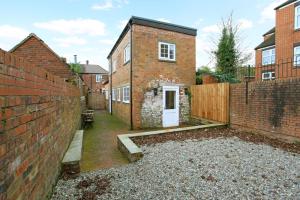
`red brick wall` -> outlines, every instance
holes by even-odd
[[[280,80],[262,82],[253,82],[249,83],[248,98],[248,104],[246,104],[246,84],[230,84],[230,120],[231,126],[249,129],[254,131],[269,132],[276,134],[281,134],[289,136],[300,137],[300,78]]]
[[[1,106],[0,118],[0,199],[23,199],[27,200],[40,199],[45,199],[54,184],[59,173],[62,158],[78,126],[80,119],[80,93],[78,88],[53,75],[39,66],[35,66],[32,62],[24,60],[4,51],[0,49],[0,108]]]
[[[22,57],[28,61],[34,64],[35,66],[43,68],[54,74],[63,78],[70,78],[72,75],[71,71],[66,63],[64,62],[59,58],[42,43],[42,41],[38,40],[36,37],[32,36],[27,41],[17,48],[12,52],[15,56]]]

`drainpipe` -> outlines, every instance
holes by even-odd
[[[109,104],[110,108],[110,114],[112,115],[113,114],[112,103],[112,56],[111,54],[109,66],[110,70],[110,89],[109,100],[110,104],[109,102],[110,106]]]
[[[133,69],[132,71],[133,66],[133,62],[132,57],[133,59],[133,53],[132,32],[133,32],[132,29],[132,25],[130,22],[130,114],[131,112],[130,117],[130,129],[133,130],[133,100],[132,96],[133,92],[133,80],[132,82],[133,76]]]

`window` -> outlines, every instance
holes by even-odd
[[[112,100],[115,101],[116,99],[116,89],[113,89],[112,92]]]
[[[262,80],[273,80],[277,77],[275,77],[275,72],[274,71],[272,72],[263,72],[262,75]]]
[[[96,82],[101,82],[102,78],[102,76],[98,74],[96,76]]]
[[[129,44],[125,47],[124,52],[124,64],[130,61],[130,44]]]
[[[105,90],[105,97],[107,101],[109,97],[109,91],[107,90]]]
[[[159,43],[159,59],[162,60],[166,60],[175,61],[176,59],[176,46],[177,45],[168,43],[160,42]]]
[[[166,91],[165,98],[165,109],[168,110],[172,110],[176,108],[175,106],[176,98],[175,100],[176,96],[176,91]]]
[[[263,50],[262,55],[262,64],[264,65],[268,65],[275,64],[276,54],[275,52],[275,48],[271,48],[273,49]]]
[[[296,46],[298,47],[294,47],[294,66],[295,66],[299,67],[300,65],[300,46]]]
[[[114,60],[112,66],[112,72],[115,72],[116,70],[117,62],[118,61]]]
[[[130,88],[128,85],[127,87],[123,87],[123,102],[125,103],[129,103],[130,101]]]
[[[295,7],[295,29],[299,29],[300,27],[300,6],[296,6],[298,7]]]
[[[121,88],[118,88],[117,91],[117,101],[121,101]]]

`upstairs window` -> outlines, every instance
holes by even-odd
[[[124,52],[124,64],[130,61],[130,44],[129,44],[125,47]]]
[[[295,66],[299,67],[300,65],[300,46],[296,46],[298,47],[294,47],[294,66]]]
[[[300,27],[300,6],[296,6],[298,7],[295,7],[295,29],[299,29]]]
[[[97,83],[101,82],[102,78],[102,76],[98,74],[96,76],[96,81]]]
[[[262,64],[264,65],[268,65],[275,64],[276,57],[275,48],[271,48],[273,49],[263,50],[262,55]]]
[[[175,61],[176,59],[176,45],[174,44],[167,43],[163,42],[159,42],[159,58],[160,60],[164,60]]]
[[[116,71],[117,61],[115,59],[112,64],[112,72],[115,72]]]

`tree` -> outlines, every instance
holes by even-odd
[[[81,73],[81,65],[78,63],[70,63],[69,65],[71,70],[77,74]]]
[[[198,69],[196,72],[196,83],[197,85],[201,85],[203,82],[202,77],[204,76],[202,75],[209,74],[213,74],[213,71],[211,70],[212,69],[206,66],[203,66],[199,68]]]
[[[216,77],[222,82],[237,82],[236,76],[238,67],[240,67],[251,59],[252,54],[248,54],[243,51],[241,47],[241,43],[239,35],[239,25],[234,25],[233,21],[232,14],[231,15],[226,22],[223,20],[221,31],[221,36],[216,46],[217,46],[215,51],[212,52],[216,60]]]

